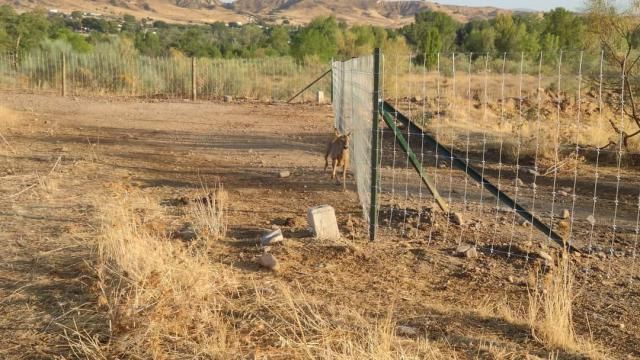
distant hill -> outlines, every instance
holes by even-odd
[[[440,11],[450,15],[459,21],[464,22],[474,19],[486,19],[494,17],[500,13],[510,11],[491,7],[472,7],[466,6],[444,5],[429,1],[413,0],[388,1],[378,0],[236,0],[231,7],[239,11],[273,19],[286,18],[295,23],[306,23],[312,18],[319,15],[332,15],[351,23],[370,23],[388,26],[400,26],[411,21],[416,13],[426,10]]]
[[[141,18],[146,17],[158,20],[186,23],[190,22],[201,23],[219,21],[232,21],[247,22],[257,18],[279,23],[284,22],[295,24],[307,23],[316,16],[327,15],[334,15],[340,20],[353,24],[370,24],[389,27],[398,27],[411,22],[415,14],[428,9],[447,13],[459,21],[463,22],[473,19],[486,19],[494,17],[500,13],[510,11],[491,7],[476,7],[444,5],[429,1],[411,0],[277,0],[237,0],[231,3],[225,3],[219,0],[0,0],[0,4],[10,4],[20,9],[30,9],[38,7],[66,12],[78,10],[107,15],[121,15],[127,13]]]

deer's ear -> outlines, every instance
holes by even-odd
[[[334,134],[336,137],[340,136],[339,130],[336,128],[334,128]]]
[[[348,137],[350,137],[352,134],[352,132],[350,131],[345,135]]]

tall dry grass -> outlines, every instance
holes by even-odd
[[[201,190],[198,194],[198,199],[187,206],[187,215],[193,222],[195,229],[199,235],[199,239],[204,239],[208,246],[210,241],[222,239],[226,235],[227,227],[225,210],[227,199],[227,195],[221,184],[215,184],[212,189],[205,183],[201,183]]]
[[[99,200],[102,235],[98,243],[99,265],[97,271],[98,275],[99,303],[108,314],[109,326],[106,337],[110,340],[100,348],[100,353],[107,358],[124,356],[142,358],[173,358],[183,356],[221,358],[229,358],[232,354],[227,342],[234,331],[221,313],[222,303],[237,285],[227,270],[211,264],[205,252],[170,239],[167,234],[157,230],[155,219],[163,216],[161,209],[150,200],[138,194],[132,193]],[[93,357],[97,349],[77,335],[70,344],[75,352]]]
[[[190,99],[192,92],[192,59],[176,52],[167,57],[151,57],[139,55],[130,42],[121,40],[108,43],[98,44],[91,53],[81,54],[54,48],[34,50],[20,55],[17,63],[12,55],[0,53],[0,88],[5,89],[44,93],[59,94],[62,88],[62,58],[64,52],[66,69],[65,79],[67,92],[77,96],[127,96],[149,98]],[[220,59],[198,58],[195,65],[196,88],[199,99],[219,99],[226,95],[253,99],[281,101],[286,100],[328,69],[330,65],[316,62],[299,63],[290,57],[267,57],[252,59]],[[331,82],[328,76],[301,97],[305,100],[312,99],[315,91],[321,90],[329,94]]]
[[[564,250],[557,260],[555,266],[545,275],[541,275],[541,269],[531,274],[530,284],[535,284],[528,292],[528,322],[534,338],[552,350],[560,350],[584,355],[594,359],[606,359],[606,355],[601,351],[591,338],[584,338],[576,335],[573,314],[573,304],[576,296],[575,281],[569,254]]]
[[[335,304],[328,304],[307,294],[301,289],[276,279],[265,281],[252,281],[230,266],[213,262],[208,254],[212,249],[201,246],[198,241],[187,243],[169,237],[164,225],[172,219],[158,203],[138,192],[129,191],[96,200],[101,222],[101,235],[98,242],[97,284],[95,288],[99,310],[107,316],[107,323],[95,329],[78,326],[66,328],[69,347],[76,357],[93,359],[130,358],[153,358],[162,359],[201,358],[224,359],[270,356],[293,359],[450,359],[453,355],[444,352],[421,336],[411,339],[397,335],[393,309],[377,320],[364,316],[360,310]],[[196,225],[199,217],[207,217],[209,222],[198,225],[200,229],[224,230],[224,193],[219,189],[210,192],[215,199],[207,209],[197,205],[186,211],[185,217]]]

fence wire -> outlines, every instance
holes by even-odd
[[[633,85],[625,87],[625,71],[606,61],[606,54],[587,55],[578,51],[560,53],[530,54],[436,54],[434,64],[427,64],[423,57],[392,55],[397,59],[386,62],[384,77],[386,101],[445,146],[451,148],[457,156],[548,226],[569,244],[584,252],[607,257],[636,258],[639,210],[638,184],[640,173],[637,168],[640,158],[640,136],[624,141],[624,135],[639,130],[631,108],[631,92],[639,91]],[[397,145],[389,128],[383,127],[381,179],[381,227],[396,235],[448,242],[474,244],[488,253],[527,257],[534,246],[551,244],[551,236],[537,230],[494,196],[490,196],[480,184],[469,179],[461,169],[453,169],[453,160],[424,145],[422,133],[403,129],[404,136],[443,197],[447,198],[452,211],[461,214],[462,224],[448,216],[439,220],[432,213],[437,210],[414,170],[407,166],[406,156]]]
[[[185,56],[150,57],[133,54],[125,54],[97,49],[89,54],[66,53],[37,50],[25,53],[0,53],[0,90],[48,94],[61,94],[63,84],[63,68],[66,94],[74,96],[115,96],[157,99],[191,99],[195,90],[198,99],[213,100],[228,96],[265,101],[286,101],[300,89],[312,81],[326,70],[324,63],[299,63],[289,57],[275,57],[252,59],[219,59],[199,58],[194,60]],[[318,90],[328,94],[331,86],[329,79],[323,79],[302,95],[297,101],[314,101]]]
[[[354,176],[358,194],[363,211],[363,215],[366,221],[370,222],[371,186],[371,169],[372,123],[374,108],[373,100],[374,86],[374,56],[364,56],[366,57],[355,58],[348,61],[332,63],[333,91],[333,106],[335,118],[335,126],[341,134],[351,133],[350,144],[350,169]]]

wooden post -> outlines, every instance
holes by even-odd
[[[381,103],[380,94],[380,86],[381,52],[379,48],[374,49],[373,82],[373,90],[372,99],[373,103],[372,116],[371,139],[371,170],[370,203],[369,226],[369,231],[370,241],[376,241],[378,208],[378,190],[379,186],[378,169],[380,146],[378,136],[378,131],[379,115]]]
[[[197,89],[196,70],[196,58],[192,57],[191,71],[192,75],[192,101],[196,101],[197,99]]]
[[[61,94],[63,97],[66,96],[66,58],[64,52],[62,53],[61,64]]]

